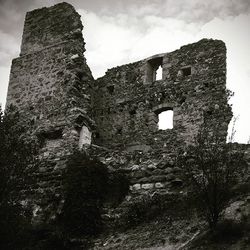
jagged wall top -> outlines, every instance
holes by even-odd
[[[63,2],[53,6],[49,8],[44,8],[38,9],[31,11],[26,14],[24,29],[22,40],[21,51],[20,55],[24,55],[30,53],[43,49],[45,47],[52,46],[59,43],[72,39],[77,32],[81,32],[83,27],[80,19],[80,15],[76,12],[73,6],[67,3]]]

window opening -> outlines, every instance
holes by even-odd
[[[162,111],[162,112],[158,114],[158,129],[160,130],[173,129],[173,110],[165,110],[167,111]]]
[[[111,86],[107,86],[107,91],[108,89],[109,94],[113,94],[114,90],[114,85],[109,85]]]
[[[147,83],[151,83],[157,80],[161,80],[163,79],[162,74],[162,68],[163,58],[161,57],[157,57],[152,59],[147,62],[146,80]]]
[[[89,127],[83,126],[82,127],[80,132],[79,145],[80,150],[83,146],[84,145],[90,145],[91,143],[92,132],[87,128]]]
[[[62,129],[58,129],[58,130],[47,131],[40,134],[40,136],[41,138],[51,140],[62,139]]]
[[[116,133],[118,135],[122,135],[122,128],[117,128]]]
[[[190,75],[191,75],[191,67],[186,67],[181,69],[182,73],[182,74],[184,77]]]
[[[156,80],[162,80],[162,67],[160,64],[158,68],[156,71]]]

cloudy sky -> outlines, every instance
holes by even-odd
[[[247,142],[250,136],[250,118],[249,114],[250,106],[250,0],[130,0],[68,0],[81,15],[84,26],[84,36],[87,50],[85,56],[95,78],[102,76],[108,68],[134,61],[159,53],[172,51],[185,44],[195,42],[203,38],[221,39],[227,44],[227,87],[236,94],[231,100],[234,114],[238,117],[235,140],[239,142]],[[22,31],[25,13],[30,10],[46,6],[50,6],[61,1],[53,0],[0,0],[0,102],[4,107],[6,96],[11,60],[19,55]]]

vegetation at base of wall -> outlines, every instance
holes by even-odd
[[[101,214],[101,210],[106,193],[108,182],[108,170],[106,166],[96,159],[91,159],[81,152],[76,152],[69,158],[64,178],[65,200],[63,209],[60,218],[64,231],[73,236],[90,235],[94,235],[101,231],[100,230],[102,225]]]
[[[130,183],[127,177],[124,173],[118,171],[114,171],[109,173],[108,183],[106,196],[105,197],[105,204],[107,204],[111,207],[115,207],[119,205],[123,200],[126,195],[128,194],[129,190]]]
[[[25,212],[19,204],[14,204],[11,202],[2,202],[0,208],[0,249],[9,250],[14,250],[23,249],[23,247],[27,244],[27,240],[31,236],[27,237],[28,228],[30,228],[30,214]]]
[[[196,206],[205,217],[211,229],[215,229],[220,218],[223,210],[233,196],[233,187],[241,177],[246,169],[246,164],[243,153],[234,149],[232,144],[226,144],[215,127],[212,132],[207,122],[205,122],[201,128],[197,136],[193,145],[189,145],[184,151],[180,152],[177,158],[177,164],[186,171],[184,171],[191,185],[193,195],[196,196],[197,200]]]
[[[32,140],[33,139],[28,140],[25,136],[26,127],[19,124],[19,114],[18,110],[14,106],[10,106],[4,115],[0,109],[0,201],[3,202],[17,199],[18,192],[22,189],[24,184],[28,182],[27,174],[28,166],[34,163],[36,160],[35,156],[37,152],[38,148],[37,142]]]
[[[71,249],[80,245],[87,249],[90,243],[88,238],[96,235],[102,230],[102,219],[101,215],[104,202],[117,206],[123,199],[129,189],[129,183],[126,177],[121,173],[109,172],[107,167],[97,159],[93,159],[82,152],[76,152],[68,158],[67,169],[63,177],[63,183],[65,194],[65,200],[63,209],[61,214],[53,225],[40,225],[39,227],[31,225],[31,211],[24,211],[24,208],[19,204],[20,198],[19,194],[25,185],[28,185],[31,180],[28,171],[32,170],[30,166],[38,163],[35,157],[39,146],[39,142],[32,139],[28,139],[25,135],[26,128],[20,124],[19,113],[13,106],[4,113],[0,112],[0,248],[7,250],[24,249],[28,250],[41,249],[61,249]],[[80,242],[72,242],[70,239],[76,237],[82,238]]]
[[[227,219],[220,222],[218,224],[216,228],[211,235],[213,242],[221,243],[219,242],[228,242],[233,241],[242,237],[245,233],[249,232],[250,226],[245,222],[238,222],[231,220]]]
[[[23,209],[19,202],[20,200],[20,192],[26,183],[26,186],[29,182],[27,171],[29,165],[34,164],[36,160],[35,157],[37,150],[37,146],[36,142],[29,140],[23,136],[25,131],[25,127],[19,124],[19,112],[15,107],[11,106],[4,114],[0,109],[0,249],[8,250],[19,249],[26,244],[26,234],[30,224],[31,214]]]
[[[188,249],[201,249],[208,250],[213,249],[217,250],[222,249],[248,249],[250,241],[249,234],[249,224],[242,222],[237,222],[233,220],[226,219],[219,221],[217,227],[212,231],[207,231],[198,237],[189,245]],[[235,248],[231,248],[233,244]]]
[[[113,173],[109,173],[107,166],[99,161],[98,159],[89,157],[83,152],[76,151],[68,160],[66,171],[64,177],[65,200],[63,209],[58,221],[61,225],[64,233],[66,233],[69,237],[94,236],[101,232],[103,226],[102,215],[104,203],[108,203],[115,207],[117,205],[123,200],[129,189],[129,183],[127,179],[123,174],[114,172]]]
[[[180,217],[185,217],[186,213],[190,213],[192,209],[185,197],[177,193],[175,194],[165,194],[155,193],[151,195],[149,194],[145,194],[142,196],[138,197],[134,200],[126,207],[121,215],[117,220],[116,225],[116,230],[118,227],[121,231],[130,229],[135,227],[142,223],[146,223],[157,218],[157,217],[165,215],[173,220]]]

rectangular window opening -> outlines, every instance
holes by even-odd
[[[181,69],[182,74],[184,77],[187,76],[191,75],[191,67],[185,67]]]
[[[167,110],[163,111],[159,113],[158,114],[158,129],[160,130],[173,129],[173,110]]]
[[[158,80],[162,80],[163,78],[163,68],[162,70],[163,58],[161,57],[157,57],[152,59],[147,62],[146,79],[147,83],[151,83]]]

